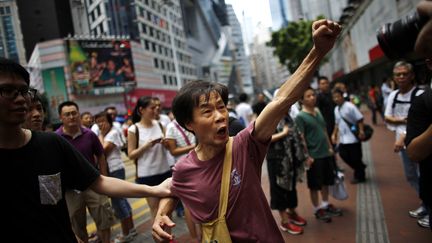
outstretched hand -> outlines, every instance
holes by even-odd
[[[171,196],[171,191],[172,181],[172,177],[168,178],[158,185],[156,186],[154,186],[156,193],[158,197],[166,197]]]
[[[312,34],[315,48],[321,53],[324,55],[329,51],[331,50],[334,45],[336,40],[340,33],[342,29],[342,27],[337,23],[336,22],[325,19],[321,19],[314,22],[313,21],[312,28]]]
[[[173,235],[168,233],[167,231],[168,231],[175,226],[175,223],[167,216],[156,215],[152,228],[152,236],[156,243],[157,242],[170,242],[174,237]]]

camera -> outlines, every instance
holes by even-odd
[[[394,59],[404,57],[413,51],[416,39],[421,29],[426,23],[430,19],[424,16],[420,16],[416,10],[405,17],[393,23],[388,23],[379,28],[377,32],[377,36],[378,42],[385,55],[389,58]]]

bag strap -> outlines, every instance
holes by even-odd
[[[137,123],[134,124],[135,128],[136,144],[136,148],[138,148],[139,144],[139,130],[137,124]],[[135,165],[136,169],[136,178],[138,178],[138,158],[134,160]]]
[[[183,137],[185,141],[188,144],[186,145],[191,145],[191,143],[187,136],[186,135],[183,130],[179,125],[177,122],[178,121],[175,121],[173,122],[176,127],[179,131]]]
[[[338,109],[340,117],[343,119],[346,124],[350,127],[354,124],[350,122],[342,116],[341,109],[340,111],[341,106],[338,106]]]
[[[220,192],[218,217],[221,218],[225,217],[225,216],[227,209],[228,200],[228,196],[230,181],[230,173],[232,165],[232,146],[233,138],[229,136],[229,139],[226,145],[223,168],[221,186],[221,192]]]
[[[392,109],[394,109],[396,105],[396,103],[407,104],[411,104],[414,99],[415,99],[417,91],[420,90],[419,87],[416,86],[412,92],[410,98],[410,100],[408,101],[401,101],[397,99],[398,96],[400,92],[399,90],[397,91],[395,96],[393,100],[392,107]]]

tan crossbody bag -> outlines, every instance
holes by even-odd
[[[202,225],[202,243],[232,243],[228,229],[225,218],[227,208],[228,200],[228,196],[230,181],[230,173],[232,165],[232,142],[234,138],[230,137],[226,145],[226,150],[224,160],[222,177],[220,197],[219,201],[218,218],[210,222],[204,223]]]

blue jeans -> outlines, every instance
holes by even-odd
[[[132,209],[129,203],[126,198],[119,198],[113,197],[111,198],[112,204],[112,206],[114,210],[116,217],[121,220],[126,218],[132,215]],[[113,177],[124,180],[125,178],[125,169],[119,169],[108,174],[112,177]]]
[[[419,194],[419,171],[418,164],[410,160],[405,149],[404,149],[400,151],[400,155],[403,163],[403,166],[406,178],[410,185],[416,190],[418,196]]]

